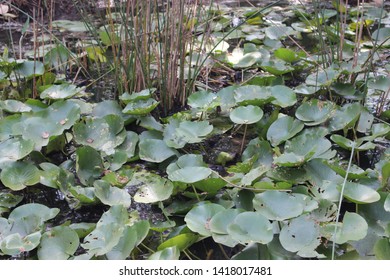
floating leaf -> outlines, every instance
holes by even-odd
[[[225,210],[225,208],[218,204],[208,203],[203,204],[199,204],[190,210],[186,215],[184,219],[188,227],[191,231],[196,232],[204,236],[211,236],[212,232],[210,230],[210,226],[209,224],[212,217],[219,212]]]
[[[173,191],[173,186],[172,182],[156,174],[148,172],[135,172],[132,179],[127,185],[138,185],[139,187],[136,193],[133,198],[135,202],[142,203],[153,203],[166,200],[170,197]]]
[[[121,205],[126,208],[129,208],[131,203],[131,198],[129,194],[126,190],[117,188],[117,187],[110,186],[110,184],[102,180],[98,180],[93,183],[95,190],[95,194],[98,199],[104,204],[111,206],[116,205]]]
[[[83,248],[89,250],[89,253],[98,256],[103,255],[111,251],[119,242],[122,236],[126,226],[125,226],[128,221],[128,213],[126,209],[121,205],[116,205],[111,207],[108,211],[104,213],[98,222],[95,229],[88,235],[84,239],[84,243],[80,244]]]
[[[76,150],[76,170],[78,177],[83,185],[91,185],[95,179],[99,178],[102,174],[103,170],[103,162],[100,153],[91,147],[87,146],[83,146]]]
[[[173,149],[167,146],[167,145],[163,140],[157,139],[141,139],[139,143],[139,155],[141,159],[150,162],[161,162],[175,155],[177,155],[177,152]]]
[[[301,104],[298,108],[295,113],[296,117],[302,121],[307,125],[311,126],[320,124],[324,122],[329,119],[332,115],[336,108],[335,104],[329,101],[322,101],[315,99],[309,101]]]
[[[130,226],[126,226],[123,232],[123,234],[119,241],[117,245],[113,247],[113,249],[109,252],[106,255],[109,260],[124,260],[128,258],[135,247],[139,245],[143,241],[147,235],[149,231],[150,226],[148,221],[138,221]]]
[[[304,124],[300,121],[293,118],[289,116],[285,116],[278,119],[274,122],[272,123],[267,132],[267,140],[269,140],[273,146],[277,146],[287,140],[291,138],[301,131],[304,128]]]
[[[180,252],[177,246],[171,246],[173,247],[168,247],[158,251],[149,256],[148,260],[179,260],[180,256]]]
[[[16,208],[11,212],[8,218],[9,222],[12,223],[12,233],[18,233],[23,237],[36,232],[42,230],[45,222],[55,217],[60,211],[58,208],[50,208],[44,205],[36,203],[27,203]]]
[[[338,77],[339,73],[339,72],[332,68],[326,68],[328,69],[318,70],[318,71],[314,73],[309,75],[306,79],[306,84],[309,86],[314,86],[318,87],[323,86],[328,86]]]
[[[227,228],[227,230],[232,239],[237,241],[242,244],[246,244],[254,242],[266,244],[272,241],[273,237],[272,225],[264,216],[257,212],[245,212],[237,215],[234,220]]]
[[[124,125],[123,121],[119,116],[115,115],[108,115],[104,117],[97,119],[87,119],[85,123],[80,122],[73,126],[75,140],[80,144],[84,145],[89,146],[99,151],[102,151],[109,155],[113,154],[116,151],[113,149],[123,143],[127,135],[124,129]]]
[[[33,109],[31,107],[27,105],[20,101],[16,100],[10,100],[12,99],[8,100],[0,101],[0,108],[5,111],[11,113],[16,113],[29,112]]]
[[[40,260],[66,260],[75,253],[79,245],[79,238],[77,234],[74,230],[67,226],[57,226],[48,231],[43,234],[38,249],[37,255]]]
[[[230,114],[230,118],[234,123],[239,124],[250,124],[258,122],[262,117],[263,116],[263,112],[261,108],[257,106],[249,105],[247,106],[240,106],[232,110]]]
[[[255,210],[270,220],[276,220],[281,221],[293,218],[298,216],[302,214],[304,210],[304,203],[293,195],[288,194],[284,192],[276,191],[266,191],[256,195],[253,201]]]
[[[377,260],[389,260],[390,258],[390,242],[389,238],[382,238],[377,240],[374,246],[374,250],[375,256]]]
[[[128,103],[126,107],[123,109],[123,113],[127,114],[136,115],[145,115],[149,113],[157,107],[159,103],[155,99],[151,98],[150,98],[146,100],[139,100]]]
[[[0,178],[2,183],[7,187],[15,191],[21,190],[29,186],[35,185],[35,184],[39,183],[40,179],[40,172],[36,166],[30,163],[26,162],[14,162],[9,164],[1,170]]]
[[[372,203],[380,200],[380,196],[378,192],[369,187],[357,183],[351,182],[346,182],[344,189],[344,196],[349,200],[355,203],[359,204]],[[339,186],[339,189],[341,189],[341,186]]]
[[[302,215],[302,216],[292,219],[288,224],[284,225],[280,233],[279,239],[282,246],[287,250],[291,252],[297,252],[297,255],[308,258],[319,257],[324,256],[319,254],[315,250],[321,243],[320,229],[318,224],[312,219],[307,215]]]
[[[291,106],[293,106],[297,101],[296,95],[294,91],[287,87],[282,85],[271,86],[271,94],[274,98],[275,99],[270,102],[273,104],[281,107],[284,108]]]
[[[212,233],[221,234],[228,234],[228,226],[233,222],[237,215],[244,212],[244,210],[242,209],[226,209],[217,213],[211,218],[209,226],[210,230]]]
[[[200,237],[196,234],[190,233],[184,233],[173,237],[161,243],[157,248],[160,251],[175,246],[179,251],[183,251],[184,250],[196,242],[199,238]]]
[[[28,252],[34,249],[39,245],[41,237],[41,232],[38,231],[25,236],[22,236],[18,233],[11,234],[7,236],[1,241],[0,246],[1,251],[5,254],[10,255],[18,255],[23,252]]]
[[[274,98],[271,94],[269,87],[264,87],[252,85],[246,85],[248,86],[243,86],[239,87],[234,90],[234,98],[239,105],[255,105],[260,106],[267,103],[271,102]]]
[[[167,171],[168,177],[171,181],[176,181],[186,183],[194,183],[203,180],[207,178],[212,174],[212,170],[206,166],[206,165],[203,161],[202,156],[191,154],[187,154],[189,155],[184,155],[179,158],[176,162],[172,163],[167,167]]]
[[[328,239],[334,241],[339,244],[342,244],[348,241],[357,241],[363,239],[367,235],[368,225],[364,218],[359,215],[355,213],[346,212],[343,219],[343,223],[339,223],[335,239],[334,236],[333,237],[335,224],[328,224],[323,228],[324,232]]]
[[[329,125],[331,130],[334,131],[350,128],[355,124],[359,117],[362,109],[360,103],[351,103],[345,105],[340,109],[338,109],[330,120],[330,124]]]
[[[72,97],[80,91],[75,85],[69,84],[64,84],[66,83],[58,85],[53,85],[43,91],[39,96],[43,99],[50,99],[54,100],[63,99],[67,99]]]
[[[71,32],[86,32],[90,30],[85,22],[78,21],[64,20],[54,20],[56,21],[52,21],[52,25],[57,28],[58,28],[63,31],[64,30]]]
[[[0,142],[0,167],[6,163],[14,162],[18,160],[23,158],[32,152],[34,148],[34,142],[30,140],[24,140],[18,137],[14,137],[16,138],[11,138],[4,141]]]
[[[145,89],[139,92],[135,92],[131,94],[127,93],[125,93],[120,96],[120,100],[127,104],[131,102],[134,102],[142,100],[146,101],[150,99],[152,96],[152,94],[157,90],[154,88],[150,88],[152,89]]]

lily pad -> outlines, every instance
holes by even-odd
[[[40,260],[66,260],[75,253],[79,245],[79,238],[77,234],[74,230],[67,226],[57,226],[48,231],[43,234],[38,249],[37,255]]]
[[[237,215],[233,221],[227,228],[227,230],[232,239],[237,241],[242,244],[246,244],[254,242],[264,244],[271,242],[273,238],[273,232],[271,223],[264,216],[257,212],[244,212]]]
[[[359,117],[362,109],[360,103],[352,103],[344,105],[341,109],[338,109],[330,120],[330,124],[329,125],[331,130],[334,131],[351,128],[355,124]]]
[[[248,86],[243,86],[239,87],[234,90],[234,98],[239,105],[255,105],[260,106],[268,103],[275,99],[274,98],[271,94],[269,87],[264,87],[253,85],[246,85]]]
[[[172,182],[156,174],[151,173],[149,172],[143,171],[134,173],[132,180],[127,185],[135,185],[139,186],[137,191],[133,198],[135,202],[142,203],[153,203],[166,200],[170,197],[173,191],[173,186]]]
[[[369,187],[357,183],[351,182],[346,182],[344,189],[344,196],[349,200],[355,203],[360,204],[373,203],[380,200],[380,196],[378,192]],[[341,186],[339,186],[339,190],[341,190]]]
[[[5,167],[1,172],[0,177],[1,182],[7,187],[15,191],[21,190],[29,186],[35,185],[35,184],[39,183],[40,179],[40,172],[36,166],[30,163],[26,162],[13,162]]]
[[[255,210],[270,220],[276,220],[281,221],[293,218],[298,216],[302,214],[304,210],[304,203],[293,195],[288,194],[284,192],[276,191],[266,191],[256,195],[253,201]]]
[[[212,233],[221,234],[228,234],[228,226],[233,222],[237,215],[244,212],[244,210],[242,209],[226,209],[224,210],[219,212],[214,215],[210,221],[210,225],[209,226],[210,230]]]
[[[200,204],[191,209],[186,215],[184,219],[188,227],[191,231],[196,232],[204,236],[211,236],[212,232],[211,232],[209,223],[212,217],[219,212],[225,210],[225,208],[219,204],[207,203],[203,203],[205,204]]]
[[[67,99],[72,97],[80,91],[75,85],[69,84],[64,84],[66,83],[58,85],[53,85],[43,91],[39,96],[43,99],[53,99],[51,100]]]
[[[168,178],[172,181],[187,183],[193,183],[198,182],[207,178],[212,174],[212,170],[207,167],[206,168],[201,156],[190,154],[186,155],[182,155],[175,163],[171,163],[167,168]]]
[[[313,99],[304,103],[298,107],[295,114],[297,118],[306,123],[306,125],[311,126],[320,124],[324,122],[330,118],[335,110],[336,110],[336,106],[332,102],[328,101],[322,101],[315,99]]]
[[[167,146],[167,145],[163,140],[157,139],[140,139],[139,146],[139,155],[141,159],[150,162],[161,162],[175,155],[177,155],[177,152],[173,149]]]
[[[88,186],[92,185],[93,181],[101,176],[103,171],[103,162],[100,153],[91,147],[87,146],[83,146],[76,150],[76,172],[82,184]]]
[[[16,138],[11,138],[4,141],[0,142],[0,167],[6,164],[7,163],[14,162],[18,160],[23,158],[29,154],[34,150],[34,142],[31,140],[24,140],[19,137],[14,137]]]
[[[157,248],[160,251],[170,248],[174,246],[180,251],[184,250],[193,244],[199,239],[199,235],[191,233],[184,233],[173,237],[161,243]]]
[[[177,246],[171,246],[173,247],[168,247],[156,252],[149,256],[148,260],[179,260],[180,256],[180,252]]]
[[[348,241],[357,241],[363,239],[367,234],[368,229],[368,225],[364,218],[357,214],[353,213],[347,211],[344,216],[343,222],[338,224],[337,228],[336,239],[334,236],[335,223],[331,224],[326,224],[322,229],[322,235],[325,235],[328,239],[340,244],[346,243]]]
[[[129,208],[131,203],[131,197],[127,191],[123,189],[120,189],[116,187],[110,186],[110,184],[105,181],[101,180],[98,180],[93,183],[95,190],[95,194],[96,196],[103,204],[111,206],[116,205],[121,205],[126,208]]]
[[[291,138],[301,131],[304,127],[304,124],[300,121],[293,118],[289,116],[285,116],[278,119],[274,122],[272,123],[267,132],[267,140],[269,140],[274,147],[277,146],[287,140]]]
[[[241,124],[250,124],[258,122],[262,117],[263,116],[263,112],[261,108],[257,106],[249,105],[247,106],[240,106],[232,110],[230,114],[230,118],[234,123]]]
[[[1,251],[5,254],[10,255],[14,255],[14,256],[18,255],[22,252],[28,252],[34,249],[39,245],[41,237],[41,232],[38,231],[25,236],[22,236],[18,233],[11,234],[7,236],[1,241],[0,246]]]
[[[159,102],[152,98],[150,98],[146,100],[139,100],[128,103],[124,109],[123,108],[123,113],[127,114],[136,115],[145,115],[149,113],[155,109],[158,106]]]
[[[328,69],[319,70],[315,73],[309,75],[306,79],[306,84],[309,86],[314,86],[318,87],[323,86],[328,86],[339,76],[339,72],[336,70],[332,68],[326,68]]]
[[[128,258],[135,247],[139,245],[143,241],[147,235],[149,231],[150,226],[148,221],[138,221],[130,226],[126,226],[120,239],[117,245],[113,247],[113,249],[106,254],[107,258],[110,260],[124,260]]]
[[[152,94],[157,90],[154,88],[150,88],[152,89],[145,89],[139,92],[133,92],[132,94],[126,93],[125,93],[120,96],[120,100],[127,104],[131,102],[134,102],[142,100],[146,101],[150,99],[152,96]]]
[[[120,205],[116,205],[111,207],[108,211],[104,213],[98,222],[95,229],[88,235],[84,239],[84,243],[80,244],[83,248],[88,250],[90,254],[98,256],[103,255],[111,251],[119,242],[122,236],[125,229],[127,223],[129,219],[127,209]]]
[[[325,256],[318,254],[315,250],[321,243],[320,228],[318,224],[308,215],[303,215],[293,219],[287,224],[283,227],[280,233],[279,239],[282,246],[287,250],[291,252],[297,252],[298,256],[309,258]]]
[[[281,85],[275,85],[277,86],[273,86],[269,89],[271,90],[271,94],[274,98],[275,99],[270,102],[273,104],[281,107],[284,108],[292,106],[297,102],[297,100],[295,92],[291,89],[285,86]]]
[[[124,124],[123,119],[116,115],[108,115],[104,117],[96,119],[87,119],[84,123],[80,122],[74,125],[73,129],[76,142],[83,145],[89,146],[99,151],[104,151],[108,156],[114,153],[116,147],[123,143],[127,135],[124,129]]]
[[[27,105],[22,102],[17,100],[13,100],[9,99],[9,100],[0,101],[0,108],[5,111],[9,113],[16,113],[29,112],[33,109],[31,107]]]
[[[18,233],[23,237],[42,230],[45,222],[55,217],[60,211],[58,208],[50,208],[44,205],[36,203],[27,203],[16,208],[9,214],[8,221],[12,224],[12,228],[11,233]]]

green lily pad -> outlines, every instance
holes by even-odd
[[[177,152],[173,149],[167,146],[167,145],[163,140],[157,139],[140,139],[139,146],[139,155],[141,159],[150,162],[161,162],[175,155],[177,155]]]
[[[273,86],[269,89],[271,90],[271,94],[274,98],[275,99],[270,102],[273,104],[281,107],[284,108],[292,106],[297,102],[297,100],[295,92],[291,89],[285,86],[281,85],[275,85],[277,86]]]
[[[126,114],[137,115],[145,115],[149,113],[157,107],[159,103],[155,99],[151,98],[150,98],[146,100],[139,100],[133,101],[127,104],[125,108],[124,108],[122,112]]]
[[[126,190],[111,186],[110,185],[109,183],[102,180],[98,180],[93,183],[93,185],[95,189],[95,194],[96,196],[103,204],[111,206],[116,205],[121,205],[126,208],[129,208],[131,204],[131,197],[129,194]]]
[[[331,131],[335,131],[343,129],[347,129],[353,127],[360,115],[362,108],[360,104],[361,103],[352,103],[344,105],[341,109],[338,109],[330,120],[329,126],[331,130]]]
[[[29,203],[20,206],[14,209],[9,215],[8,220],[12,224],[12,228],[11,233],[18,233],[23,237],[36,232],[42,230],[45,222],[55,217],[60,211],[58,208],[50,208],[44,205],[36,203]]]
[[[188,154],[189,155],[184,155],[179,158],[176,162],[172,163],[167,167],[167,171],[168,177],[171,181],[174,181],[186,183],[193,183],[198,182],[207,178],[212,174],[212,170],[206,166],[203,161],[202,156],[198,155]]]
[[[180,256],[180,251],[177,246],[171,246],[173,247],[168,247],[156,252],[149,256],[148,260],[179,260]]]
[[[234,90],[234,98],[238,105],[255,105],[260,106],[266,104],[270,102],[274,99],[269,88],[270,87],[264,87],[253,85],[246,85],[248,86],[243,86],[239,87]]]
[[[71,186],[69,189],[70,194],[82,205],[85,205],[94,204],[98,201],[95,195],[95,190],[93,187],[75,186]]]
[[[328,69],[318,70],[318,71],[314,73],[309,75],[306,79],[306,84],[309,86],[314,86],[318,87],[323,86],[328,86],[339,76],[339,72],[332,68],[326,68]]]
[[[98,256],[103,255],[111,251],[119,242],[121,238],[126,227],[126,225],[129,219],[127,209],[120,205],[116,205],[111,207],[108,211],[104,213],[98,222],[95,229],[88,235],[84,239],[84,243],[80,244],[84,249],[88,250],[90,254]]]
[[[44,162],[39,165],[42,170],[41,172],[40,183],[46,186],[54,188],[57,188],[57,181],[60,171],[60,167],[54,164],[46,162]]]
[[[191,231],[196,232],[204,236],[211,236],[212,232],[211,232],[209,223],[212,217],[219,212],[225,210],[225,208],[219,204],[207,203],[199,204],[190,210],[186,215],[184,219],[188,227]]]
[[[193,108],[198,108],[204,110],[210,109],[214,108],[220,104],[219,99],[217,95],[209,91],[197,91],[199,92],[192,93],[188,98],[188,105],[192,107]]]
[[[27,78],[31,78],[35,76],[40,76],[44,74],[45,73],[45,69],[44,64],[40,61],[36,61],[38,60],[33,61],[25,60],[16,67],[15,71],[21,76]]]
[[[115,151],[116,147],[123,143],[127,135],[124,129],[124,124],[123,119],[116,115],[108,115],[104,117],[97,119],[87,119],[84,123],[80,122],[74,125],[73,129],[76,142],[83,145],[89,146],[99,151],[103,151],[108,155],[112,155]]]
[[[4,168],[2,170],[0,176],[1,181],[6,187],[11,189],[15,191],[21,190],[29,186],[35,185],[35,184],[39,183],[40,179],[40,172],[38,168],[34,165],[30,163],[26,162],[14,162],[9,164]]]
[[[138,185],[139,188],[133,198],[135,202],[142,203],[153,203],[166,200],[172,195],[173,190],[174,186],[173,186],[172,182],[156,174],[151,173],[143,171],[144,172],[138,172],[134,173],[132,180],[127,185]]]
[[[356,151],[363,151],[373,149],[375,148],[375,144],[371,143],[373,142],[368,142],[364,143],[364,138],[357,139],[356,141],[353,141],[340,135],[335,134],[331,136],[331,140],[333,141],[341,147],[348,150],[352,150],[353,146]]]
[[[219,212],[214,215],[210,221],[209,227],[211,232],[213,233],[220,234],[228,234],[228,226],[233,222],[237,215],[245,211],[242,209],[226,209],[224,210]]]
[[[83,222],[81,223],[73,223],[69,225],[70,228],[74,230],[77,234],[79,238],[83,238],[86,236],[95,229],[96,225],[95,223],[87,223]]]
[[[54,100],[63,99],[67,99],[72,97],[80,91],[75,85],[69,84],[64,84],[66,83],[58,85],[53,85],[43,91],[39,96],[43,99],[50,99]]]
[[[288,64],[284,61],[280,59],[272,59],[274,60],[263,61],[261,64],[261,68],[269,73],[277,76],[292,72],[294,71],[294,68]]]
[[[357,183],[351,182],[346,182],[344,189],[344,196],[349,200],[355,203],[360,204],[373,203],[380,200],[380,196],[378,192],[369,187]],[[339,186],[339,190],[341,190],[341,186]]]
[[[347,176],[348,162],[344,161],[336,161],[338,160],[331,162],[326,162],[328,166],[338,174],[343,177]],[[358,166],[352,163],[349,169],[347,180],[348,179],[350,180],[367,178],[367,174],[368,172],[363,170],[363,169]]]
[[[274,51],[275,58],[276,57],[285,61],[289,63],[294,63],[300,60],[301,58],[301,56],[295,51],[290,49],[284,48],[280,48]]]
[[[174,246],[180,251],[184,250],[196,242],[199,238],[200,237],[196,234],[190,233],[184,233],[173,237],[161,243],[157,248],[158,252]]]
[[[288,224],[284,225],[280,233],[279,238],[281,245],[287,250],[291,252],[297,252],[298,256],[309,258],[319,257],[324,256],[319,254],[314,250],[321,244],[320,228],[318,224],[312,219],[307,215],[303,215],[298,217],[291,220]]]
[[[198,143],[204,140],[205,137],[212,132],[213,126],[207,121],[194,121],[196,122],[188,121],[180,121],[177,119],[172,119],[165,129],[164,132],[164,140],[169,147],[176,148],[182,148],[188,143]]]
[[[120,96],[120,100],[127,104],[131,102],[134,102],[142,100],[146,101],[150,99],[152,96],[152,94],[157,90],[154,88],[150,88],[152,89],[145,89],[139,92],[135,92],[131,94],[127,93],[125,93]]]
[[[258,122],[263,116],[263,112],[261,108],[257,106],[249,105],[245,106],[240,106],[232,110],[230,114],[230,118],[234,123],[239,124],[250,124]]]
[[[272,123],[267,132],[267,140],[271,142],[271,144],[275,147],[296,135],[298,133],[304,128],[304,124],[300,121],[293,118],[289,116],[285,116],[278,119],[274,122]]]
[[[15,207],[18,204],[23,200],[23,196],[10,193],[2,192],[0,194],[0,207],[4,207],[9,208]]]
[[[371,36],[373,41],[374,40],[377,41],[378,46],[379,44],[383,47],[384,46],[389,46],[390,44],[390,40],[388,39],[390,36],[390,28],[388,27],[383,27],[374,31]]]
[[[18,233],[11,234],[7,236],[1,241],[0,246],[1,251],[5,254],[10,255],[14,255],[14,256],[18,255],[22,252],[28,252],[34,249],[39,245],[41,237],[41,232],[38,231],[25,236],[22,236]]]
[[[390,194],[388,194],[386,198],[384,203],[384,207],[385,211],[390,212]]]
[[[100,153],[91,147],[87,146],[83,146],[76,150],[76,172],[82,184],[88,186],[92,185],[93,181],[101,176],[103,171],[103,162]]]
[[[11,138],[4,141],[0,142],[0,168],[3,164],[5,168],[7,164],[11,162],[14,162],[23,158],[29,154],[34,150],[34,142],[30,140],[24,140],[18,137],[14,137],[16,138]]]
[[[276,220],[281,221],[293,218],[298,216],[302,214],[304,210],[304,203],[294,195],[288,194],[284,192],[276,191],[266,191],[256,195],[253,201],[255,210],[270,220]]]
[[[264,216],[257,212],[244,212],[237,215],[233,221],[227,228],[227,230],[232,239],[237,241],[242,244],[246,244],[254,242],[264,244],[271,242],[273,238],[273,232],[271,223]]]
[[[294,32],[294,30],[290,27],[283,25],[275,25],[273,26],[268,27],[265,29],[265,33],[267,37],[274,40],[276,39],[280,39],[293,34]]]
[[[67,226],[57,226],[48,231],[43,234],[39,245],[37,255],[40,260],[66,260],[75,253],[79,245],[79,238],[77,234],[74,230]]]
[[[106,255],[109,260],[124,260],[128,258],[135,247],[139,245],[145,238],[149,232],[150,225],[148,221],[138,221],[130,226],[126,226],[120,239],[117,245],[113,247],[111,251],[107,252]]]
[[[71,32],[86,32],[90,30],[85,22],[80,21],[62,20],[54,20],[56,21],[52,21],[52,23],[53,27],[58,28],[63,31],[63,30]]]
[[[0,109],[4,110],[5,112],[12,113],[16,113],[29,112],[33,109],[31,107],[27,105],[20,101],[16,100],[10,100],[12,99],[8,100],[0,101]]]
[[[315,99],[309,101],[304,103],[298,107],[295,114],[297,118],[304,122],[309,126],[317,125],[322,123],[329,119],[332,115],[336,108],[335,104],[329,101],[322,101]]]
[[[375,256],[377,260],[389,260],[390,258],[390,240],[387,238],[382,238],[377,240],[374,246],[374,250]]]
[[[326,224],[321,230],[322,235],[326,237],[327,239],[335,242],[338,244],[342,244],[348,241],[357,241],[363,239],[367,234],[368,229],[368,225],[365,219],[356,213],[352,213],[347,211],[344,216],[343,222],[338,224],[337,229],[336,238],[334,237],[335,223],[330,224]]]

